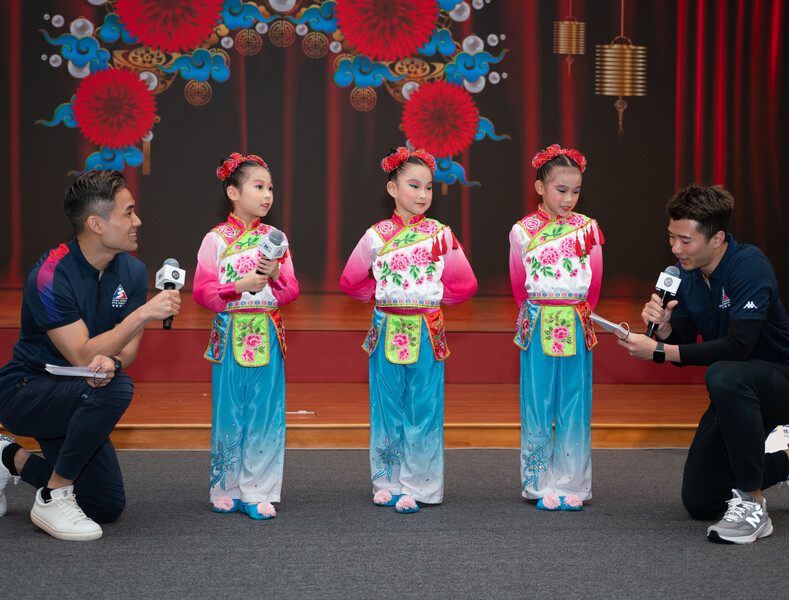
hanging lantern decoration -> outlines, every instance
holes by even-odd
[[[571,66],[574,60],[573,55],[580,55],[585,54],[586,40],[586,23],[577,21],[572,15],[572,0],[569,1],[569,15],[562,20],[554,22],[554,40],[553,53],[558,54],[565,55],[565,60],[567,64],[568,76],[571,76]]]
[[[628,105],[623,97],[632,96],[646,96],[647,56],[647,47],[633,45],[631,40],[624,35],[624,0],[621,2],[621,16],[620,35],[614,38],[610,44],[596,46],[595,91],[597,95],[619,96],[614,105],[618,112],[619,120],[619,134],[623,134],[623,114]]]

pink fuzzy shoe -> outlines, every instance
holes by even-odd
[[[380,490],[374,494],[373,502],[378,506],[384,507],[388,507],[395,506],[398,501],[402,496],[400,495],[393,495],[390,491],[386,490]]]
[[[241,502],[237,499],[232,499],[226,496],[217,497],[213,502],[213,506],[212,511],[220,513],[226,513],[237,512],[241,510]]]
[[[396,502],[395,507],[396,512],[403,514],[416,513],[419,509],[419,508],[415,500],[411,496],[403,494]]]
[[[560,498],[561,504],[560,509],[566,511],[580,511],[583,507],[583,503],[579,496],[572,494]]]
[[[267,502],[262,502],[260,503],[242,503],[242,510],[250,517],[257,520],[264,520],[273,518],[277,515],[275,509],[271,503]]]
[[[539,499],[537,503],[537,508],[541,510],[552,511],[559,510],[562,505],[561,499],[557,495],[553,494],[547,494],[547,495]]]

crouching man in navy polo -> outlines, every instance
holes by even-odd
[[[127,253],[138,248],[137,232],[141,222],[135,213],[135,202],[119,171],[92,171],[78,177],[66,191],[64,207],[77,237],[43,254],[25,278],[21,312],[21,331],[10,362],[0,370],[0,425],[13,434],[36,439],[44,456],[29,453],[7,436],[0,436],[0,517],[6,513],[5,485],[20,478],[38,489],[30,515],[33,523],[54,537],[66,540],[93,540],[102,536],[100,524],[115,521],[125,506],[125,492],[117,457],[109,436],[133,399],[133,381],[122,370],[135,360],[145,324],[179,314],[180,296],[176,290],[164,290],[146,303],[147,270],[139,260]],[[45,369],[46,364],[87,367],[96,376],[80,377],[50,375]]]
[[[664,305],[655,293],[642,312],[644,323],[657,323],[656,340],[637,333],[619,341],[636,358],[686,365],[708,365],[705,377],[710,404],[700,421],[688,453],[683,476],[682,499],[689,514],[696,519],[723,519],[707,528],[708,539],[715,542],[745,544],[770,535],[774,531],[761,490],[789,479],[789,449],[765,454],[765,437],[778,425],[789,423],[789,320],[779,297],[776,275],[768,258],[757,247],[737,243],[727,231],[734,204],[732,194],[717,186],[707,187],[691,185],[678,192],[667,204],[669,241],[682,273],[676,299]],[[703,341],[697,343],[699,332]]]

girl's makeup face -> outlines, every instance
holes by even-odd
[[[431,205],[432,201],[433,178],[432,171],[426,165],[408,163],[396,180],[387,182],[387,191],[394,198],[397,211],[407,223],[414,216],[424,214]]]
[[[554,170],[546,181],[536,180],[535,185],[536,192],[542,197],[543,209],[551,218],[565,217],[573,210],[579,200],[582,178],[579,169],[572,167],[559,167]]]
[[[228,186],[228,196],[233,203],[235,215],[248,223],[257,218],[262,218],[268,213],[273,203],[273,185],[269,171],[261,166],[250,167],[246,172],[246,178],[240,188],[233,186]]]

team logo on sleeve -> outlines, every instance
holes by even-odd
[[[722,287],[721,296],[721,302],[719,305],[720,310],[721,309],[730,307],[731,302],[730,298],[725,294],[725,291]]]
[[[125,291],[120,284],[113,295],[112,300],[112,308],[122,308],[128,300],[128,297]]]
[[[752,301],[749,300],[744,306],[743,309],[757,309],[757,305]]]

